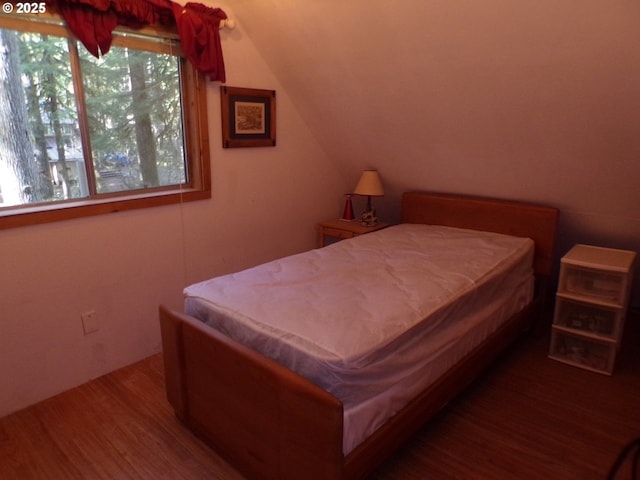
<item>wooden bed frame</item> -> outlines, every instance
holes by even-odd
[[[448,402],[469,384],[509,345],[530,326],[545,294],[545,281],[538,283],[536,298],[437,381],[425,390],[367,439],[347,455],[343,455],[343,406],[338,399],[296,373],[225,336],[196,319],[160,306],[160,313],[167,395],[178,418],[233,465],[240,472],[251,479],[297,480],[362,479],[371,473]],[[490,231],[532,238],[535,242],[534,271],[538,279],[548,278],[551,273],[558,211],[554,208],[507,201],[457,195],[415,192],[404,194],[402,200],[402,221],[406,223],[427,223]]]

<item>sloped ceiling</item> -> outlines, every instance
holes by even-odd
[[[640,176],[640,144],[638,126],[640,115],[640,2],[629,0],[398,0],[234,0],[233,12],[334,162],[355,181],[361,168],[369,166],[381,169],[386,185],[397,191],[409,188],[430,188],[544,201],[575,211],[637,217],[635,211],[638,200],[636,181]]]

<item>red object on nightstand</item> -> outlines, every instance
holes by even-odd
[[[347,193],[346,197],[346,201],[344,211],[341,219],[344,220],[351,221],[355,219],[355,217],[353,211],[352,201],[351,199],[352,195]]]

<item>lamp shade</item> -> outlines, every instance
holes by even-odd
[[[384,196],[384,191],[380,177],[376,170],[364,170],[353,193],[358,195],[375,196]]]

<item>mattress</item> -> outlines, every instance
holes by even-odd
[[[533,291],[533,241],[525,238],[439,226],[402,224],[325,247],[274,261],[236,273],[217,277],[185,288],[185,312],[306,377],[341,400],[344,406],[344,454],[348,453],[430,383],[434,381],[532,299]]]

